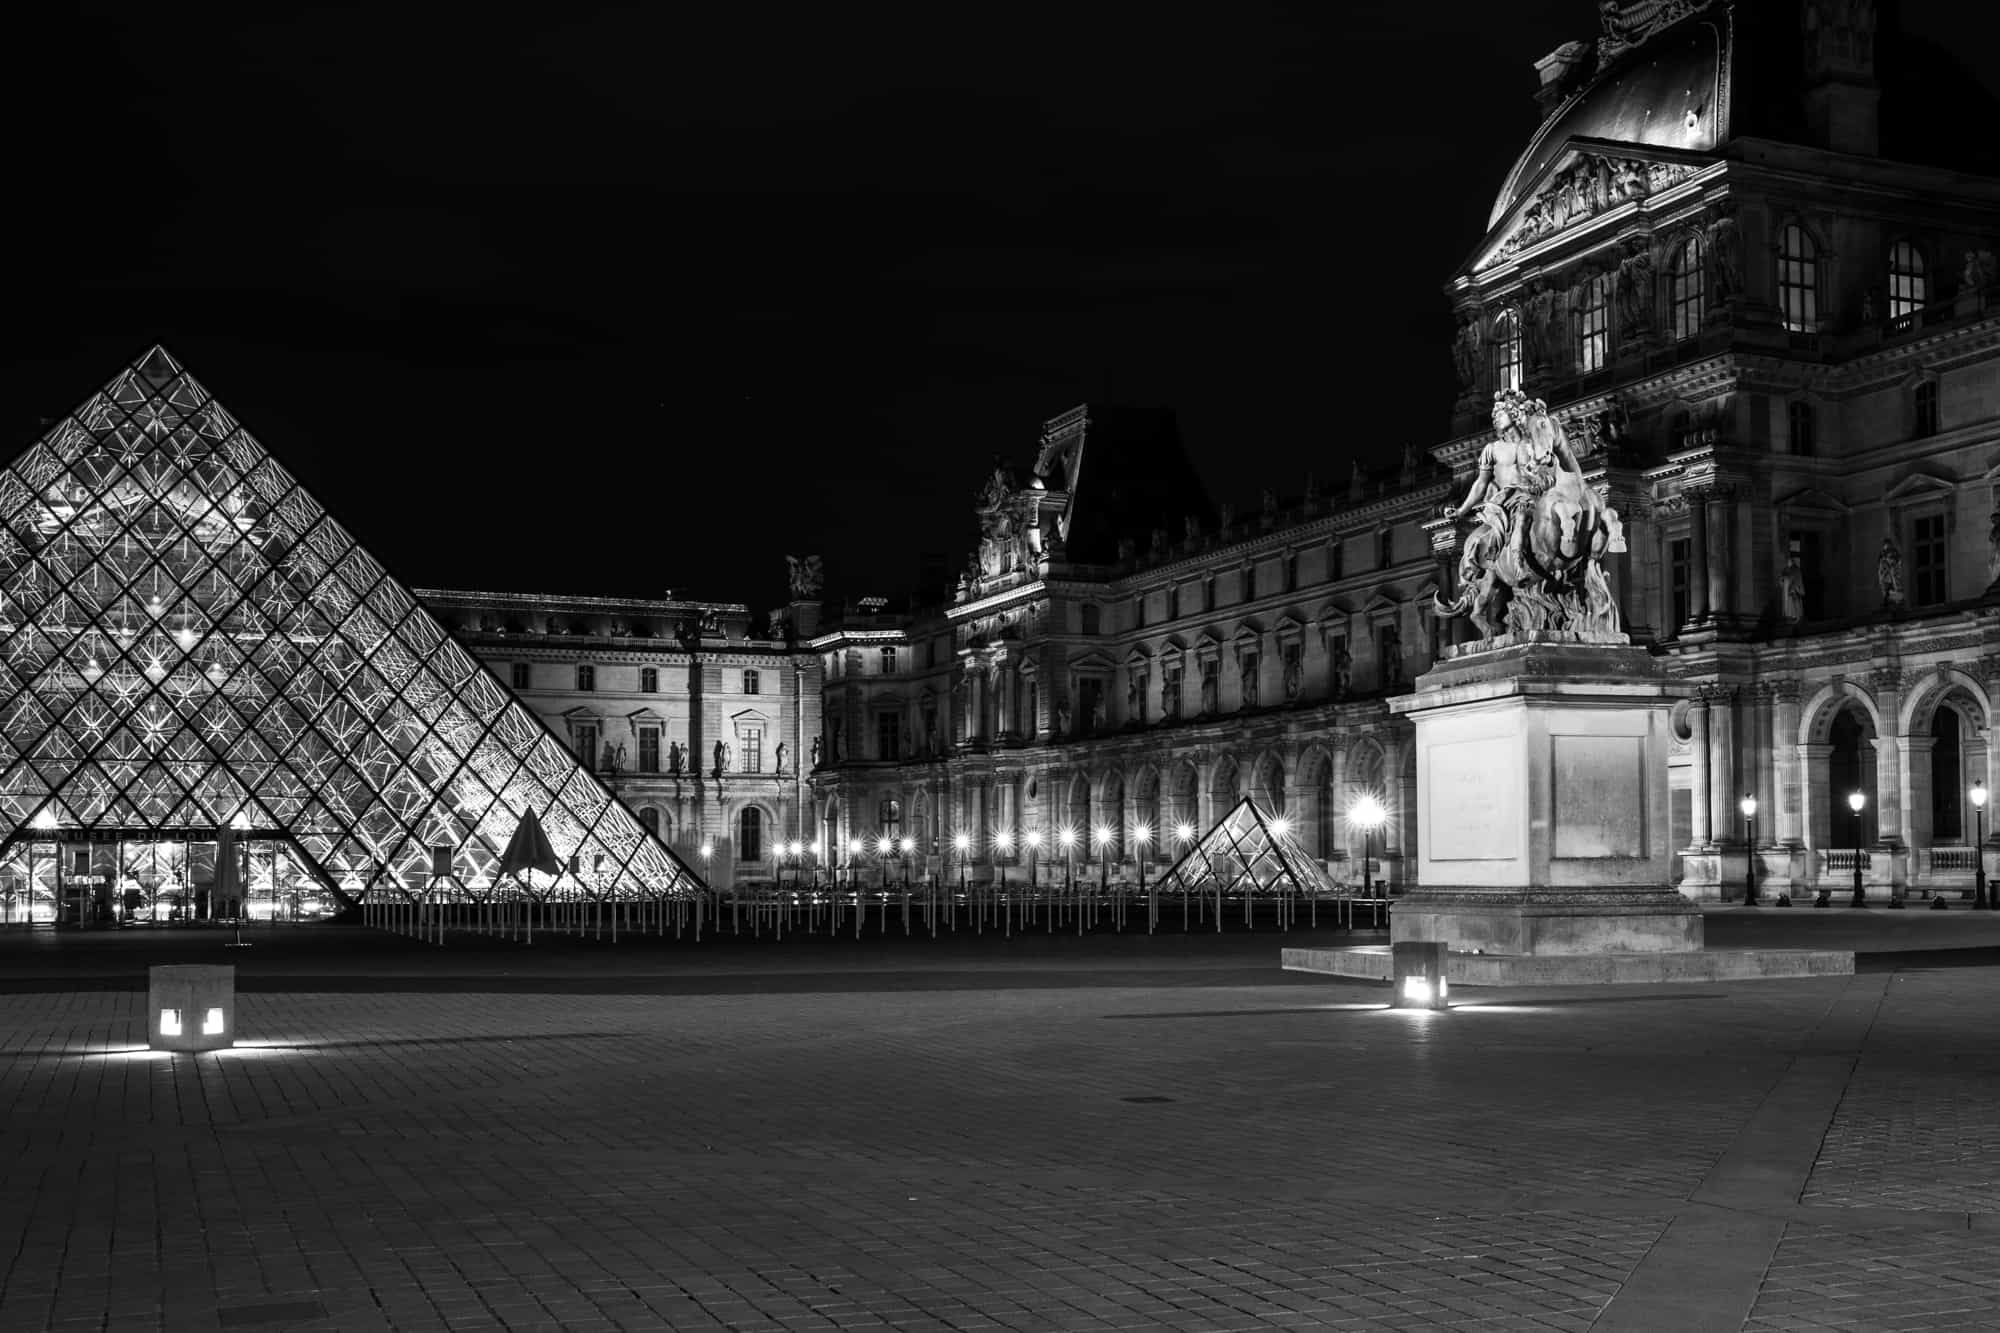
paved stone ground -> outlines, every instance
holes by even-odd
[[[801,942],[787,952],[620,949],[563,939],[525,950],[460,940],[442,953],[349,932],[271,939],[241,954],[243,1047],[226,1055],[167,1057],[141,1051],[142,964],[168,947],[124,935],[93,942],[0,940],[0,1134],[0,1330],[998,1330],[2000,1328],[2000,1064],[2000,968],[1933,965],[1937,951],[1846,979],[1472,993],[1449,1015],[1384,1011],[1381,988],[1276,972],[1277,935],[1016,942]],[[218,940],[188,935],[171,950],[223,961]]]

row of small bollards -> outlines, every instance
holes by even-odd
[[[994,930],[1001,934],[1136,930],[1142,920],[1148,935],[1167,929],[1221,931],[1239,906],[1243,927],[1255,930],[1260,910],[1281,933],[1301,924],[1316,929],[1322,900],[1337,928],[1353,930],[1357,908],[1369,913],[1373,927],[1383,925],[1387,898],[1283,893],[1255,895],[1137,893],[1125,888],[1055,886],[1018,892],[990,886],[965,886],[955,893],[933,881],[896,890],[759,891],[745,896],[732,891],[637,900],[608,900],[580,896],[444,901],[417,898],[363,903],[365,924],[441,946],[447,928],[532,944],[536,931],[617,941],[621,933],[701,939],[704,933],[780,937],[790,934],[912,935]]]

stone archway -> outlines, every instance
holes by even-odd
[[[1331,858],[1338,845],[1338,808],[1332,756],[1316,745],[1306,752],[1299,765],[1295,803],[1298,807],[1294,825],[1301,844],[1310,855],[1322,860]]]
[[[1255,768],[1251,792],[1253,798],[1261,808],[1271,815],[1282,816],[1287,812],[1287,794],[1283,765],[1275,753],[1267,751],[1258,760]]]

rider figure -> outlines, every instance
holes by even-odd
[[[1490,563],[1511,547],[1518,558],[1525,559],[1526,515],[1535,498],[1555,484],[1558,468],[1581,476],[1581,468],[1559,429],[1533,430],[1534,418],[1547,418],[1545,405],[1514,388],[1496,393],[1491,414],[1496,437],[1482,451],[1476,477],[1463,503],[1445,515],[1455,521],[1477,512],[1478,530],[1465,542],[1460,571],[1460,587],[1466,586],[1480,574],[1483,563]]]

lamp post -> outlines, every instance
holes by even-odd
[[[1003,912],[1003,929],[1011,932],[1011,909],[1006,897],[1006,864],[1002,856],[1011,856],[1013,848],[1013,834],[1002,828],[994,833],[991,840],[992,860],[997,879],[997,887]]]
[[[1140,822],[1134,828],[1132,833],[1138,870],[1138,892],[1147,902],[1149,934],[1153,932],[1157,923],[1157,906],[1148,892],[1146,873],[1146,851],[1152,835],[1150,825]]]
[[[822,842],[816,839],[809,846],[809,851],[812,858],[812,866],[813,874],[811,888],[816,894],[819,887],[819,878],[823,861],[822,850],[823,846]]]
[[[1195,831],[1193,825],[1186,821],[1178,821],[1175,826],[1172,835],[1174,843],[1174,861],[1177,866],[1185,855],[1184,849],[1193,842]],[[1183,903],[1183,925],[1184,933],[1190,929],[1189,912],[1189,888],[1187,871],[1183,868],[1179,877]]]
[[[1364,897],[1373,899],[1372,866],[1372,834],[1386,821],[1386,811],[1380,801],[1371,794],[1360,798],[1349,808],[1349,821],[1361,828],[1364,834],[1363,857],[1364,883]]]
[[[1852,815],[1854,831],[1854,848],[1853,891],[1852,906],[1858,908],[1866,906],[1862,866],[1862,826],[1861,815],[1866,803],[1866,796],[1858,790],[1850,793],[1848,802]]]
[[[1975,885],[1974,910],[1991,910],[1993,906],[1992,898],[1989,894],[1984,863],[1984,808],[1987,798],[1987,790],[1982,782],[1975,782],[1969,794],[1975,813],[1976,826],[1975,853]]]
[[[1058,841],[1064,853],[1065,867],[1065,896],[1073,894],[1074,864],[1074,849],[1077,835],[1073,828],[1065,827],[1058,831]]]
[[[1033,900],[1032,895],[1038,884],[1038,854],[1042,841],[1042,833],[1038,829],[1029,831],[1023,836],[1028,852],[1029,860],[1031,904]]]
[[[1100,894],[1108,894],[1108,877],[1109,855],[1112,833],[1107,825],[1100,824],[1094,828],[1093,834],[1100,858]]]
[[[1745,794],[1738,804],[1744,818],[1746,829],[1746,873],[1744,906],[1754,906],[1757,902],[1756,879],[1755,825],[1754,821],[1759,802],[1754,794]]]
[[[956,852],[961,874],[960,895],[970,905],[968,876],[969,872],[969,864],[970,838],[968,833],[962,830],[953,834],[953,845]],[[956,904],[953,908],[955,924]]]

